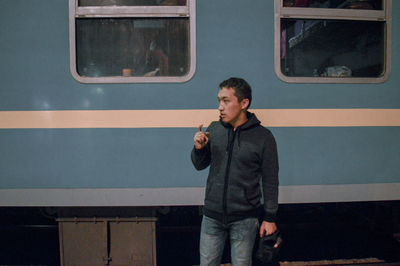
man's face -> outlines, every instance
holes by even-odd
[[[245,110],[248,104],[246,102],[247,99],[245,99],[240,102],[235,95],[235,90],[232,88],[228,88],[224,87],[219,90],[218,97],[219,105],[218,109],[220,113],[220,117],[222,118],[223,122],[231,124],[233,126],[235,126],[239,119],[241,115],[243,110]]]

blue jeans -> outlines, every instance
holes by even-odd
[[[200,266],[213,266],[220,265],[227,236],[230,235],[231,255],[231,260],[232,266],[252,266],[252,252],[256,236],[259,223],[257,218],[249,218],[226,224],[203,215],[200,238]]]

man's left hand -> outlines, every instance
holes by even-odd
[[[263,221],[260,227],[260,232],[259,230],[260,236],[261,237],[263,237],[265,235],[271,235],[276,232],[277,228],[276,224],[273,222],[271,222]]]

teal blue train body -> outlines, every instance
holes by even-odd
[[[70,72],[69,27],[68,0],[0,0],[1,11],[0,46],[0,114],[4,117],[19,111],[118,110],[179,110],[216,109],[218,85],[221,81],[232,76],[244,77],[253,88],[252,109],[384,109],[393,110],[400,109],[400,1],[392,1],[391,75],[385,82],[376,84],[288,83],[278,79],[274,69],[274,1],[268,0],[197,0],[196,5],[196,72],[188,82],[180,83],[83,84],[75,80]],[[2,126],[10,122],[3,119],[0,123],[0,206],[145,206],[168,205],[201,205],[208,171],[196,172],[189,159],[196,127],[90,128],[18,128]],[[277,140],[280,166],[280,203],[400,200],[400,125],[339,126],[269,126]]]

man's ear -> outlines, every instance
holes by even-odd
[[[243,110],[248,108],[249,104],[249,100],[250,99],[246,98],[242,100],[240,104],[241,104],[241,109]]]

